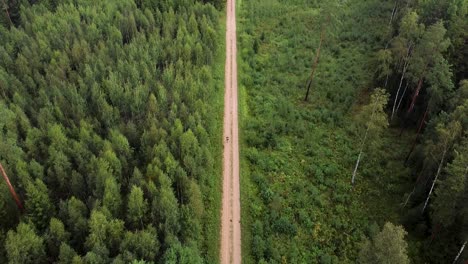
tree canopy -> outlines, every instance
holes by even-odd
[[[8,173],[11,182],[26,208],[23,213],[17,209],[4,183],[0,184],[2,212],[13,216],[7,220],[2,217],[0,228],[0,263],[23,263],[57,262],[62,263],[131,263],[135,261],[157,263],[181,248],[190,248],[191,257],[214,262],[218,254],[213,240],[217,237],[216,229],[210,228],[216,220],[204,218],[205,210],[211,215],[217,214],[218,168],[212,163],[220,148],[211,138],[218,133],[217,114],[221,108],[213,108],[222,92],[222,75],[217,72],[222,36],[219,20],[224,1],[88,1],[15,1],[0,1],[0,162]],[[187,217],[196,228],[186,229]]]

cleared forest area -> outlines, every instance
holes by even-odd
[[[239,18],[240,79],[242,123],[241,170],[243,218],[243,254],[246,263],[438,263],[452,262],[463,263],[468,253],[461,248],[468,237],[467,176],[467,88],[466,75],[467,1],[318,1],[242,0]]]

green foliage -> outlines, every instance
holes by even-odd
[[[389,96],[385,90],[380,88],[375,89],[370,98],[370,102],[364,106],[360,112],[357,117],[360,124],[362,124],[365,129],[369,131],[371,138],[378,139],[382,133],[388,126],[388,120],[387,115],[385,111],[388,101]]]
[[[48,222],[50,218],[53,214],[53,206],[49,198],[47,186],[38,178],[35,182],[31,182],[27,185],[26,190],[27,198],[25,202],[28,216],[38,229],[42,231],[48,226]]]
[[[64,225],[60,220],[55,218],[51,218],[46,238],[46,241],[48,250],[48,254],[55,257],[59,256],[59,255],[62,250],[62,245],[66,245],[68,242],[70,238],[70,233],[66,231]]]
[[[196,249],[196,248],[188,246],[185,247],[177,243],[167,250],[165,254],[163,259],[164,263],[173,264],[189,264],[193,263],[195,264],[199,264],[203,263],[203,261],[200,256]]]
[[[7,235],[5,246],[8,258],[9,263],[18,264],[22,263],[26,264],[33,263],[45,263],[46,259],[45,249],[44,244],[44,239],[37,235],[34,229],[29,224],[21,223],[17,226],[16,231],[10,230]]]
[[[128,198],[127,207],[127,223],[133,228],[143,228],[145,219],[148,209],[148,205],[147,201],[143,198],[143,192],[140,188],[136,186],[132,186],[132,188]]]
[[[369,10],[380,5],[380,1],[341,3],[341,8],[334,10],[337,22],[330,32],[334,37],[324,45],[313,91],[307,104],[302,103],[304,82],[310,74],[310,69],[319,40],[321,28],[315,23],[321,2],[316,1],[315,5],[301,1],[243,1],[241,16],[247,19],[241,23],[240,43],[241,59],[240,76],[245,104],[242,109],[244,148],[243,186],[243,225],[247,232],[243,237],[246,263],[303,263],[315,262],[334,263],[355,263],[360,243],[369,223],[395,217],[388,207],[396,210],[401,187],[408,183],[406,171],[399,162],[404,151],[401,147],[405,142],[397,143],[395,152],[386,154],[383,148],[377,148],[361,169],[362,179],[352,192],[349,179],[355,160],[356,154],[369,122],[373,122],[376,145],[394,144],[393,135],[386,130],[387,123],[386,104],[389,95],[379,88],[373,101],[368,94],[368,86],[373,76],[364,64],[373,61],[374,52],[371,47],[377,43],[378,36],[364,27],[372,20],[383,23],[388,23],[387,17]],[[347,35],[356,31],[369,42]],[[368,7],[369,18],[361,12]],[[258,42],[258,52],[254,52],[254,42]],[[375,102],[366,107],[360,107],[366,102]],[[401,170],[397,173],[384,172],[396,169]],[[378,114],[373,116],[373,107]]]
[[[215,224],[219,210],[220,164],[214,162],[221,149],[218,139],[223,77],[221,11],[224,1],[160,1],[132,0],[99,2],[87,1],[48,1],[0,1],[0,159],[25,206],[24,220],[30,224],[44,242],[44,251],[48,262],[73,263],[123,263],[142,260],[151,263],[159,263],[172,244],[180,243],[182,248],[189,247],[205,262],[215,262],[218,255],[216,243],[219,227]],[[2,184],[0,202],[4,216],[0,222],[0,229],[4,234],[18,226],[20,215],[6,187]],[[140,234],[148,246],[137,245]]]
[[[468,140],[465,138],[461,145],[455,151],[455,157],[451,163],[446,166],[446,179],[441,182],[440,186],[438,186],[435,192],[436,197],[433,206],[433,218],[437,223],[441,223],[443,226],[448,227],[452,226],[463,213],[461,209],[463,208],[464,196],[466,196],[467,183],[468,183],[467,179],[468,175],[467,171],[468,157]]]
[[[105,189],[104,193],[103,202],[103,206],[107,208],[115,218],[121,215],[122,205],[122,201],[120,191],[120,189],[116,182],[115,178],[111,177],[107,179],[106,180]]]
[[[93,211],[88,222],[89,228],[90,233],[86,240],[86,246],[94,253],[98,252],[100,256],[106,258],[111,256],[109,255],[115,256],[118,251],[121,242],[123,237],[124,227],[124,222],[120,220],[109,218],[106,216],[104,212],[97,211]]]
[[[179,229],[180,229],[179,220],[178,202],[175,196],[170,187],[171,183],[169,178],[163,174],[159,178],[160,184],[160,188],[157,196],[154,197],[151,206],[151,214],[155,222],[160,223],[159,226],[160,231],[164,232],[166,237],[170,237],[178,233]]]
[[[378,75],[378,78],[388,78],[389,75],[392,74],[392,70],[391,66],[393,60],[392,55],[390,50],[384,49],[386,50],[380,50],[376,53],[375,58],[376,56],[376,71]]]
[[[65,243],[62,243],[60,246],[60,251],[58,263],[63,264],[75,264],[82,263],[81,259],[77,254],[70,246]]]
[[[134,232],[126,232],[123,240],[120,246],[120,250],[125,258],[127,263],[133,260],[144,260],[151,261],[155,259],[158,255],[160,246],[159,242],[157,238],[157,233],[155,228],[149,226],[147,229]]]
[[[70,230],[73,235],[71,239],[71,245],[78,246],[76,247],[82,248],[84,241],[88,231],[87,224],[88,211],[85,204],[80,200],[74,197],[72,197],[65,202],[62,202],[60,206],[60,214],[68,230]]]
[[[243,248],[245,263],[356,263],[363,235],[368,233],[370,223],[403,222],[409,231],[407,257],[416,263],[450,260],[464,241],[461,229],[465,207],[458,202],[443,209],[443,203],[438,202],[437,210],[447,209],[446,218],[452,215],[457,224],[441,230],[430,216],[436,212],[421,215],[422,204],[430,189],[430,183],[440,162],[444,168],[457,155],[452,152],[452,144],[459,145],[465,136],[466,107],[463,86],[454,87],[454,73],[458,71],[459,60],[453,59],[449,37],[456,33],[454,21],[461,23],[456,35],[461,36],[462,1],[359,1],[359,0],[341,2],[332,12],[337,20],[321,52],[320,61],[308,104],[302,103],[304,84],[310,75],[310,66],[314,64],[315,52],[320,43],[321,23],[317,22],[327,15],[322,11],[326,1],[241,1],[240,54],[241,111],[243,138]],[[366,138],[359,172],[360,179],[351,190],[349,176],[355,167],[356,157],[363,138]],[[450,175],[445,171],[435,184],[436,193],[441,193],[442,182]],[[397,114],[390,124],[387,101],[391,100]],[[427,143],[447,147],[447,156],[440,161],[443,148],[429,150]],[[423,9],[440,10],[431,18]],[[438,136],[436,127],[446,127],[444,136]],[[439,250],[427,250],[425,238]],[[413,132],[419,130],[414,143],[414,152],[409,153],[414,138]],[[457,55],[463,56],[463,47],[458,43]],[[369,87],[385,87],[371,93]],[[457,20],[439,22],[451,16]],[[431,229],[434,233],[433,238],[427,238]],[[451,63],[458,60],[457,66],[450,68]]]
[[[407,244],[405,240],[406,232],[403,227],[394,225],[391,223],[387,222],[379,233],[372,237],[372,241],[366,240],[364,241],[359,255],[359,263],[364,264],[370,263],[379,264],[402,263],[400,264],[410,263],[407,253]]]

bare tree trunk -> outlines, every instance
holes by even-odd
[[[418,84],[414,94],[412,98],[411,104],[407,112],[407,117],[410,114],[413,109],[415,105],[416,100],[422,87],[422,86],[424,79],[425,74],[427,67],[427,65],[426,65],[420,78],[418,82]]]
[[[396,13],[396,11],[398,0],[396,0],[394,6],[394,8],[393,8],[389,24],[390,26],[392,22]]]
[[[402,96],[401,96],[396,109],[395,112],[398,113],[401,106],[402,101],[407,91],[408,85],[409,87],[409,82],[407,82],[404,90]]]
[[[406,62],[405,62],[401,78],[400,79],[399,88],[398,86],[397,92],[395,96],[394,103],[393,102],[392,112],[390,120],[393,120],[394,115],[396,110],[396,106],[398,101],[399,95],[402,85],[406,72],[407,67],[408,63]]]
[[[385,81],[384,88],[386,88],[388,83],[389,78],[389,74],[387,74],[386,77]]]
[[[360,152],[358,156],[358,158],[356,162],[352,177],[352,185],[354,185],[355,177],[357,173],[358,168],[360,163],[363,152],[363,151],[367,137],[369,129],[369,127],[368,127],[365,134],[364,138],[362,142]]]
[[[397,92],[395,96],[394,104],[393,105],[391,119],[389,120],[392,120],[394,116],[399,95],[402,85],[407,69],[409,65],[409,60],[412,44],[410,44],[408,48],[406,56],[404,60],[405,61],[404,64],[402,74]]]
[[[425,169],[424,165],[418,176],[415,183],[412,191],[411,192],[408,196],[403,206],[403,207],[407,207],[406,206],[410,199],[412,195],[413,195],[420,180],[424,170],[425,170]]]
[[[448,149],[445,149],[442,156],[435,178],[433,182],[429,193],[426,199],[424,206],[422,210],[422,214],[424,212],[434,188],[436,182],[441,171],[445,157],[447,150]]]
[[[355,177],[357,173],[357,172],[360,162],[363,151],[361,150],[358,156],[357,162],[356,162],[352,177],[352,185],[354,185]]]
[[[406,207],[406,206],[414,192],[416,187],[414,187],[410,194],[408,196],[403,205],[403,208]]]
[[[6,12],[6,15],[10,23],[10,26],[13,26],[13,22],[12,21],[8,10],[8,6],[5,1],[6,0],[2,0],[5,12]]]
[[[316,54],[312,68],[311,74],[308,81],[306,85],[307,88],[306,93],[304,100],[304,101],[308,101],[308,99],[310,92],[311,85],[313,81],[315,72],[319,62],[320,56],[321,47],[323,43],[325,36],[325,32],[327,25],[329,22],[331,18],[329,16],[326,24],[322,26],[319,45],[317,49]]]
[[[354,185],[355,178],[360,162],[363,152],[367,138],[370,127],[371,126],[367,125],[366,131],[363,139],[361,143],[360,151],[355,166],[352,177],[352,185]],[[371,119],[374,114],[376,110],[376,108],[375,106],[372,112],[371,117]]]
[[[312,82],[313,81],[315,72],[319,62],[321,48],[323,40],[323,30],[322,32],[319,45],[319,46],[317,49],[317,50],[314,62],[312,69],[312,71],[307,84],[307,89],[304,101],[308,101],[308,99]]]
[[[418,129],[416,136],[414,140],[411,148],[405,159],[405,164],[404,162],[405,166],[408,161],[410,156],[414,150],[415,146],[416,146],[417,140],[419,136],[426,119],[428,113],[429,107],[428,105],[426,109],[426,110],[422,118],[419,126]]]
[[[11,184],[9,179],[1,163],[0,166],[0,170],[7,185],[8,185],[11,195],[15,201],[16,204],[20,210],[21,212],[23,209],[23,207],[21,202],[12,185]]]
[[[460,249],[460,250],[455,258],[455,259],[452,264],[455,264],[461,255],[468,241],[465,240],[465,241],[461,248]]]

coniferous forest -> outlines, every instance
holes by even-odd
[[[468,0],[237,0],[241,215],[243,263],[359,263],[366,264],[445,263],[464,264],[468,259]],[[220,225],[222,181],[222,145],[226,12],[225,0],[0,0],[0,231],[0,263],[188,263],[220,263]]]
[[[54,1],[2,1],[0,35],[0,160],[24,208],[19,210],[3,181],[0,187],[1,202],[0,263],[8,263],[162,263],[200,263],[217,258],[218,180],[218,145],[214,143],[219,129],[217,104],[223,88],[215,69],[222,43],[219,37],[221,12],[211,4],[192,0],[170,1],[90,1],[86,0]]]

